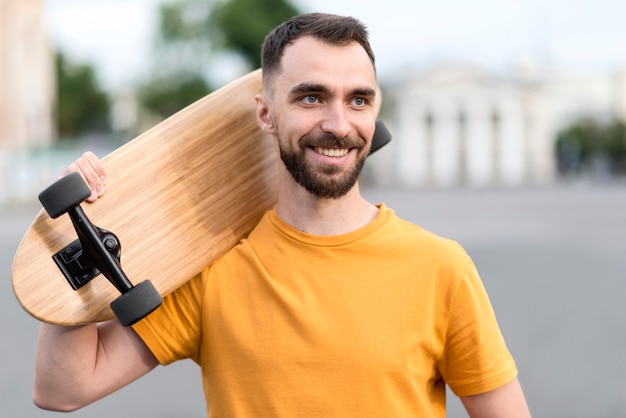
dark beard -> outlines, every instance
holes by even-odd
[[[355,184],[359,177],[367,155],[364,151],[365,141],[359,138],[337,138],[331,135],[316,137],[309,135],[302,137],[299,142],[299,149],[287,149],[284,145],[279,133],[278,140],[280,151],[280,157],[288,171],[296,182],[303,187],[310,193],[320,198],[338,199],[348,193]],[[322,167],[320,173],[315,173],[305,159],[305,149],[311,146],[318,146],[326,148],[334,147],[339,148],[355,148],[361,153],[355,166],[341,176],[332,178],[327,177],[340,173],[341,168],[330,166]]]

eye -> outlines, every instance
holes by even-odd
[[[317,96],[313,95],[307,95],[302,98],[302,101],[307,104],[314,104],[318,102],[319,101]]]
[[[352,102],[353,106],[358,107],[365,107],[369,105],[371,101],[369,98],[365,97],[356,97],[352,99]]]

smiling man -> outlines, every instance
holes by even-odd
[[[340,198],[349,192],[355,185],[369,150],[368,140],[373,134],[373,121],[375,117],[376,81],[373,61],[360,43],[354,41],[349,44],[335,44],[307,36],[286,47],[281,61],[266,60],[273,64],[264,66],[264,95],[257,97],[260,124],[263,129],[276,136],[282,160],[295,181],[313,195],[322,198]]]
[[[204,271],[168,297],[160,308],[128,330],[115,321],[72,329],[42,324],[37,356],[34,400],[41,408],[73,410],[113,392],[157,366],[191,358],[201,367],[209,417],[360,417],[445,417],[445,384],[460,397],[471,417],[526,417],[530,415],[517,379],[517,370],[500,333],[490,302],[470,258],[459,245],[403,220],[383,204],[373,205],[360,195],[358,177],[370,148],[375,126],[377,91],[375,63],[364,26],[353,18],[324,14],[311,14],[293,17],[267,36],[263,49],[263,93],[255,97],[259,127],[273,136],[283,164],[279,165],[279,193],[277,207],[267,213],[249,236]],[[98,159],[88,153],[67,169],[80,171],[99,195],[103,193],[104,170]]]

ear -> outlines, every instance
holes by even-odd
[[[255,95],[255,99],[257,107],[256,112],[257,122],[260,128],[265,132],[269,134],[274,134],[276,131],[276,129],[273,116],[271,112],[269,104],[265,97],[261,94]]]

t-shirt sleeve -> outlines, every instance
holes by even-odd
[[[208,269],[204,271],[164,298],[163,303],[159,308],[145,318],[133,325],[133,328],[163,366],[178,360],[190,358],[198,363],[201,338],[202,323],[201,319],[203,292]]]
[[[456,291],[452,299],[444,353],[439,366],[440,373],[456,396],[468,396],[488,392],[512,381],[517,375],[516,365],[506,345],[484,286],[470,258],[464,253],[461,271]]]

